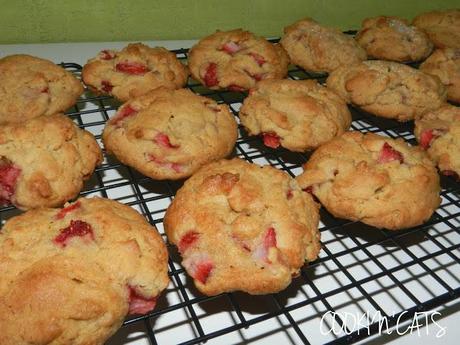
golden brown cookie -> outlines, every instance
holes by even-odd
[[[107,124],[103,133],[103,139],[104,145],[108,152],[113,154],[122,162],[136,169],[145,175],[155,179],[177,179],[188,177],[204,164],[224,157],[231,153],[237,138],[237,123],[225,104],[217,104],[214,100],[197,95],[187,89],[175,90],[161,88],[139,97],[131,100],[120,107],[115,115]]]
[[[165,228],[169,241],[177,246],[183,258],[182,264],[193,279],[197,288],[206,295],[215,295],[220,293],[239,290],[254,294],[265,294],[280,291],[288,286],[304,264],[317,258],[320,248],[318,225],[319,218],[317,205],[308,193],[303,193],[294,179],[284,172],[269,166],[262,167],[239,159],[216,161],[204,167],[192,176],[177,193],[172,203],[167,210],[164,221]]]
[[[351,123],[351,115],[344,100],[332,91],[312,80],[289,80],[270,80],[258,82],[254,89],[250,89],[250,94],[244,101],[239,113],[241,121],[251,135],[263,134],[264,145],[274,148],[281,146],[293,151],[301,152],[315,148],[347,130]]]
[[[18,123],[0,126],[0,205],[11,203],[21,209],[26,209],[40,207],[53,207],[61,205],[77,196],[83,186],[83,182],[90,177],[94,170],[96,165],[102,161],[102,153],[93,135],[88,132],[77,127],[70,118],[62,114],[37,117],[23,124]]]
[[[69,72],[50,61],[36,57],[25,55],[11,55],[0,59],[0,124],[19,122],[24,122],[35,117],[43,115],[52,115],[58,112],[62,112],[74,105],[77,99],[83,92],[83,87],[80,81]]]
[[[452,48],[443,48],[435,50],[433,54],[424,62],[420,66],[420,70],[431,75],[436,75],[447,88],[447,99],[460,104],[460,48],[456,49]]]
[[[368,18],[363,21],[361,30],[357,33],[356,38],[357,42],[366,50],[368,56],[378,59],[388,60],[400,62],[411,62],[423,60],[431,53],[433,46],[426,33],[414,26],[409,25],[408,21],[401,18],[389,16],[377,16],[379,17]]]
[[[350,66],[342,66],[330,74],[327,80],[327,86],[351,103],[375,115],[402,121],[412,120],[426,111],[440,107],[446,99],[446,90],[438,77],[429,75],[411,67],[395,62],[374,60],[364,62]]]
[[[352,37],[344,34],[338,30],[322,26],[312,19],[306,18],[284,28],[284,34],[280,42],[289,55],[291,62],[299,66],[308,71],[315,72],[330,72],[342,65],[348,65],[362,61],[367,59],[366,52],[357,43]]]
[[[121,325],[127,314],[145,314],[155,307],[157,296],[168,286],[167,263],[167,252],[163,241],[154,227],[147,223],[144,218],[130,207],[111,200],[99,198],[89,199],[82,198],[63,209],[40,208],[9,219],[2,229],[0,243],[0,345],[34,344],[73,345],[103,344]]]
[[[188,62],[192,76],[202,84],[211,89],[223,89],[227,88],[234,91],[241,91],[254,87],[257,81],[268,79],[280,79],[286,76],[289,61],[286,52],[278,45],[273,45],[263,38],[240,29],[229,31],[219,31],[202,39],[190,49]]]
[[[426,113],[419,119],[415,121],[415,135],[421,147],[426,150],[429,156],[438,167],[442,174],[455,176],[458,178],[460,175],[460,108],[446,104],[440,108]]]
[[[172,89],[177,89],[183,87],[186,83],[188,76],[188,69],[176,58],[175,54],[161,47],[152,48],[141,43],[135,43],[127,46],[120,51],[108,50],[103,50],[94,58],[89,60],[82,70],[82,78],[85,83],[90,89],[99,94],[103,94],[112,95],[122,101],[126,101],[131,98],[139,96],[159,87],[166,87]]]
[[[318,148],[304,166],[304,172],[296,180],[304,190],[309,191],[318,198],[323,206],[334,216],[364,223],[380,228],[395,230],[407,228],[419,225],[429,219],[440,203],[440,187],[438,174],[433,164],[421,148],[408,146],[402,139],[396,140],[370,133],[348,132],[340,137],[334,139]]]
[[[429,12],[418,15],[413,21],[413,24],[427,33],[430,39],[434,44],[438,48],[450,47],[455,48],[460,48],[460,9],[451,9],[453,10],[435,11]]]

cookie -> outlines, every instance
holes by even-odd
[[[327,86],[336,92],[348,102],[368,112],[378,116],[395,119],[399,121],[406,121],[411,120],[428,110],[436,109],[442,105],[446,99],[446,90],[438,77],[429,75],[411,67],[395,62],[374,60],[364,62],[350,66],[343,66],[331,73],[327,79]]]
[[[152,48],[141,43],[135,43],[127,46],[120,51],[110,50],[103,50],[94,58],[89,60],[82,69],[82,78],[85,84],[94,92],[98,94],[111,95],[124,102],[130,99],[144,94],[159,87],[164,87],[172,89],[177,89],[183,87],[186,83],[188,76],[188,69],[176,58],[175,54],[162,47],[158,47]]]
[[[401,18],[389,16],[377,16],[379,17],[368,18],[363,21],[361,30],[357,34],[355,38],[360,45],[366,50],[368,56],[373,58],[401,62],[413,62],[423,60],[431,53],[433,46],[426,33],[414,26],[409,25],[408,21]]]
[[[450,176],[460,176],[460,108],[447,104],[440,108],[426,113],[419,119],[415,121],[415,135],[421,147],[426,150],[429,156],[438,167],[442,174]]]
[[[0,312],[0,344],[5,345],[30,344],[71,344],[75,345],[92,344],[103,344],[121,325],[127,314],[145,314],[154,308],[157,297],[168,284],[166,246],[157,231],[143,217],[130,207],[111,200],[99,198],[88,199],[82,198],[62,209],[41,208],[29,211],[6,222],[0,236]]]
[[[440,203],[440,187],[439,178],[434,165],[420,147],[411,147],[401,139],[396,140],[370,133],[348,132],[340,137],[334,139],[318,148],[304,166],[304,172],[296,178],[300,186],[314,195],[328,211],[336,217],[362,222],[375,227],[396,230],[417,226],[429,219]]]
[[[36,57],[25,55],[11,55],[0,59],[0,124],[19,122],[23,123],[30,119],[44,115],[46,116],[65,111],[76,103],[77,98],[83,93],[83,87],[80,81],[69,72],[50,61]]]
[[[318,206],[308,193],[303,193],[294,179],[285,173],[270,166],[263,167],[237,159],[214,162],[202,168],[184,183],[168,208],[164,220],[165,230],[169,241],[177,246],[182,256],[182,265],[193,279],[198,290],[207,295],[215,295],[223,292],[242,291],[252,294],[264,294],[277,292],[287,287],[305,262],[316,260],[320,249],[320,242]]]
[[[312,80],[269,80],[259,82],[244,101],[239,113],[241,121],[251,135],[263,134],[264,145],[274,148],[281,146],[293,151],[301,152],[315,148],[347,130],[351,123],[351,115],[344,101],[332,91]]]
[[[62,114],[38,117],[30,120],[24,124],[19,123],[0,126],[0,205],[12,203],[18,208],[23,209],[60,206],[69,200],[77,196],[83,186],[83,182],[90,177],[94,170],[96,165],[102,161],[102,153],[93,135],[88,132],[77,127],[70,118]]]
[[[456,49],[452,48],[444,48],[440,49],[436,49],[432,55],[424,62],[420,66],[420,70],[431,75],[436,75],[447,88],[447,99],[460,104],[460,48]]]
[[[273,45],[263,38],[241,29],[227,31],[219,31],[202,39],[189,50],[188,60],[190,71],[194,79],[211,89],[227,89],[235,91],[242,91],[254,87],[257,81],[268,79],[280,79],[286,76],[289,61],[286,52],[278,45]]]
[[[238,134],[236,121],[225,104],[218,104],[213,100],[195,94],[188,89],[174,90],[161,88],[139,97],[131,100],[120,107],[114,117],[109,120],[102,135],[105,148],[109,153],[113,153],[121,162],[134,168],[145,175],[158,180],[167,179],[177,179],[188,177],[204,164],[224,157],[231,153],[235,144]]]
[[[320,73],[323,72],[330,72],[342,65],[348,65],[362,61],[367,59],[365,50],[359,46],[353,37],[344,34],[338,30],[322,26],[312,19],[306,18],[284,28],[284,35],[280,41],[281,44],[287,52],[292,63],[296,64],[307,71]]]
[[[451,47],[454,48],[460,48],[460,9],[451,9],[453,10],[435,11],[420,14],[414,19],[412,24],[425,31],[431,40],[437,48]]]

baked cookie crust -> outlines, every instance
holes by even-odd
[[[326,72],[330,72],[342,65],[348,65],[366,60],[367,56],[365,50],[359,46],[357,42],[352,37],[347,35],[336,29],[325,27],[310,18],[306,18],[284,28],[284,36],[281,38],[280,43],[288,53],[291,62],[301,67],[307,71],[319,73]]]
[[[431,40],[437,48],[451,47],[452,48],[460,48],[460,9],[451,9],[453,10],[437,11],[433,11],[421,14],[414,19],[412,24],[425,31]]]
[[[438,108],[445,102],[447,95],[446,89],[438,77],[429,75],[407,65],[388,61],[372,60],[349,66],[343,66],[331,73],[327,79],[327,86],[336,92],[348,102],[353,104],[368,112],[378,116],[404,121],[409,121],[419,116],[425,111]]]
[[[162,47],[150,47],[141,43],[134,43],[128,45],[120,51],[110,50],[103,50],[94,58],[89,60],[82,69],[82,78],[85,84],[95,93],[100,94],[111,95],[124,102],[130,99],[144,94],[159,87],[164,87],[172,89],[177,89],[182,87],[186,84],[188,76],[188,69],[177,59],[175,54]]]
[[[62,209],[39,208],[12,218],[3,226],[0,238],[0,321],[0,344],[5,345],[30,344],[71,344],[75,345],[102,344],[120,327],[126,315],[147,313],[154,308],[157,297],[168,284],[166,246],[157,231],[143,217],[130,207],[111,200],[99,198],[88,199],[82,198]]]
[[[303,167],[305,171],[296,179],[303,189],[312,193],[330,213],[336,217],[357,221],[379,228],[394,230],[403,229],[419,225],[428,220],[441,202],[439,178],[435,167],[423,150],[418,147],[411,147],[401,139],[396,140],[370,133],[365,134],[353,131],[334,139],[318,148]]]
[[[320,248],[320,234],[318,230],[318,206],[309,194],[302,192],[295,180],[285,173],[269,166],[263,167],[238,159],[216,161],[204,167],[192,176],[177,193],[165,216],[164,225],[169,241],[177,246],[182,256],[182,264],[198,289],[206,295],[210,295],[239,290],[254,294],[264,294],[277,292],[285,288],[291,283],[292,277],[298,275],[303,264],[317,259]]]
[[[251,135],[262,134],[265,145],[274,148],[281,146],[293,151],[302,152],[313,149],[346,131],[351,125],[351,116],[345,101],[332,91],[313,80],[296,81],[287,80],[268,80],[259,82],[244,101],[239,113],[241,121]]]
[[[269,79],[282,79],[287,75],[289,60],[287,54],[280,45],[272,44],[263,38],[241,29],[227,31],[219,31],[200,40],[189,52],[189,68],[194,79],[211,89],[228,89],[234,91],[241,91],[249,89],[255,86],[257,81]]]
[[[23,123],[30,119],[43,115],[48,116],[59,112],[63,112],[75,104],[77,99],[83,92],[83,87],[80,81],[69,72],[50,61],[36,57],[27,55],[11,55],[0,59],[0,124],[12,123],[19,122]]]
[[[93,135],[85,130],[78,128],[70,118],[62,114],[55,114],[48,116],[43,116],[32,119],[24,124],[19,123],[0,126],[0,204],[12,204],[21,209],[62,206],[65,202],[76,197],[83,187],[84,181],[90,177],[96,167],[102,160],[101,150]]]
[[[178,179],[188,177],[206,163],[223,158],[231,153],[237,138],[237,124],[227,105],[223,104],[217,104],[214,100],[197,95],[188,89],[174,90],[160,88],[130,101],[122,105],[113,118],[108,121],[102,135],[104,145],[108,152],[113,154],[122,162],[134,168],[143,174],[155,179]]]

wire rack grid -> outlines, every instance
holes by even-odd
[[[252,296],[242,293],[227,293],[212,297],[203,296],[196,290],[180,264],[180,257],[176,248],[167,242],[162,223],[164,213],[182,182],[155,181],[118,162],[115,158],[104,154],[104,161],[86,184],[81,196],[101,196],[117,200],[131,206],[143,214],[160,232],[168,248],[170,285],[160,297],[156,309],[149,314],[126,319],[122,328],[107,343],[111,345],[132,344],[222,344],[271,343],[296,344],[351,343],[380,332],[382,324],[369,317],[358,324],[349,320],[346,315],[379,315],[385,319],[389,328],[403,321],[408,322],[417,313],[432,310],[460,297],[460,183],[449,177],[442,177],[442,204],[426,224],[405,231],[393,232],[375,229],[358,222],[352,222],[335,218],[322,207],[320,227],[322,250],[318,259],[301,270],[301,275],[285,290],[280,293],[262,296]],[[293,153],[283,149],[274,150],[264,146],[259,137],[250,137],[239,125],[239,135],[233,155],[261,165],[269,164],[294,176],[301,174],[301,165],[308,160],[309,154]],[[101,134],[106,121],[113,115],[120,104],[110,97],[96,96],[87,91],[73,109],[67,113],[79,126],[93,133],[102,147]],[[413,123],[402,123],[373,116],[351,107],[353,117],[352,130],[371,132],[394,138],[400,137],[414,145]],[[229,106],[239,123],[237,114],[246,94],[240,92],[212,91],[191,80],[187,86],[194,92],[214,99]],[[315,79],[324,83],[324,76],[310,74],[291,65],[288,76],[292,79]],[[19,212],[13,207],[2,207],[0,211],[1,223]],[[61,63],[63,67],[80,77],[81,66],[73,63]],[[187,60],[188,49],[174,50],[179,60]]]

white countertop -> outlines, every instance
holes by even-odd
[[[28,44],[0,45],[0,57],[13,54],[28,54],[48,59],[56,63],[67,62],[72,62],[84,65],[88,59],[94,57],[101,49],[121,49],[129,42],[100,42],[98,43],[67,43],[45,44]],[[441,326],[446,327],[446,334],[441,338],[436,338],[435,334],[438,329],[437,325],[429,325],[428,330],[429,336],[426,335],[426,330],[422,329],[419,336],[416,332],[411,335],[397,336],[393,335],[389,336],[373,337],[365,339],[362,343],[378,344],[388,342],[399,345],[412,344],[417,341],[422,341],[423,343],[444,344],[458,344],[460,337],[460,327],[456,324],[460,321],[459,300],[449,304],[455,306],[444,309],[439,309],[443,317],[437,321]],[[169,49],[189,48],[196,41],[190,40],[184,40],[182,41],[143,41],[150,46],[163,46]],[[225,336],[211,340],[207,344],[211,344],[225,343]],[[122,344],[115,339],[111,339],[110,344]],[[256,341],[259,344],[267,343],[263,338]],[[143,344],[145,343],[136,341],[129,344]]]

